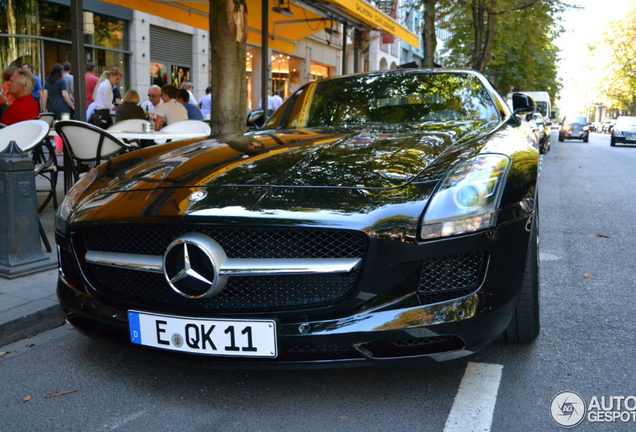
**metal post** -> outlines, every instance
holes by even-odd
[[[348,26],[346,22],[344,22],[343,25],[343,37],[342,58],[342,75],[345,75],[347,72],[347,40]]]
[[[353,54],[354,59],[353,64],[353,72],[358,74],[359,70],[359,44],[356,42],[360,40],[359,30],[356,28],[354,28],[354,35],[353,37],[354,41],[353,45],[354,49]]]
[[[262,71],[261,78],[261,102],[264,118],[264,127],[268,119],[268,92],[269,70],[269,64],[268,31],[268,15],[269,9],[268,0],[262,0],[262,18],[261,22],[262,30],[261,57],[261,67]]]
[[[85,85],[86,61],[84,43],[83,0],[71,0],[71,29],[72,51],[73,63],[75,106],[75,120],[86,121],[86,89]]]
[[[38,216],[34,172],[34,164],[31,158],[26,154],[12,141],[7,149],[0,153],[0,277],[11,279],[17,277],[50,269],[56,267],[57,263],[43,253],[40,244],[40,236],[41,228]],[[44,233],[43,239],[47,239]]]

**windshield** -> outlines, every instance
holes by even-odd
[[[544,116],[548,116],[548,107],[547,102],[543,101],[535,101],[537,107],[537,111],[540,113]]]
[[[619,118],[616,123],[614,127],[636,127],[636,117],[632,117],[628,118]]]
[[[301,90],[292,110],[288,124],[292,127],[316,127],[356,125],[374,123],[394,124],[408,122],[429,122],[475,120],[492,120],[499,117],[491,96],[476,76],[465,73],[417,73],[411,72],[357,76],[320,82],[310,85],[305,91]]]
[[[587,122],[584,116],[571,116],[573,117],[566,118],[566,123],[573,124],[587,124]]]

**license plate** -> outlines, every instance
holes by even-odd
[[[131,342],[142,345],[169,350],[208,355],[219,356],[266,357],[276,358],[277,354],[276,323],[272,320],[249,320],[209,319],[182,317],[156,314],[130,310],[128,316]]]

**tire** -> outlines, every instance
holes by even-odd
[[[611,137],[610,142],[610,144],[613,148],[616,144],[616,142],[614,137]]]
[[[584,144],[585,143],[588,143],[589,141],[589,137],[587,137],[583,139]]]
[[[539,225],[539,214],[538,197],[535,209],[534,219],[531,232],[522,287],[517,306],[510,323],[504,334],[507,341],[513,343],[528,343],[534,341],[538,336],[540,332],[540,325],[539,284],[539,270],[538,247],[539,237],[538,233]]]
[[[564,142],[564,139],[562,135],[559,135],[558,140],[560,142]]]

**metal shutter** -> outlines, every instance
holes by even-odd
[[[151,61],[184,66],[192,66],[193,56],[192,35],[151,25],[150,28],[150,57]]]

